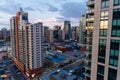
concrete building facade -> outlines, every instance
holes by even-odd
[[[53,43],[53,30],[49,29],[47,31],[47,36],[46,34],[47,38],[47,42]]]
[[[47,39],[47,32],[49,28],[50,27],[44,26],[44,35],[43,33],[44,37],[45,42]]]
[[[58,37],[62,35],[60,34],[59,33],[61,29],[61,26],[55,25],[53,29],[53,37],[54,41],[59,41],[59,40],[60,37]],[[61,37],[60,41],[62,39]]]
[[[93,38],[93,46],[94,44],[92,51],[93,51],[92,56],[92,61],[91,76],[91,80],[99,80],[97,79],[106,80],[119,80],[120,78],[120,54],[119,56],[120,50],[120,35],[119,31],[120,31],[119,25],[120,21],[119,22],[120,18],[119,14],[120,12],[120,5],[119,0],[98,0],[100,1],[95,0],[95,17],[94,24],[95,28],[94,26]]]
[[[93,34],[94,22],[94,12],[95,0],[88,0],[87,4],[88,10],[86,16],[86,26],[87,34],[85,38],[86,40],[85,47],[86,45],[86,52],[85,65],[85,71],[84,76],[85,74],[85,80],[97,80],[95,79],[91,79],[91,66],[92,62],[91,64],[92,56],[92,44],[93,40],[92,42],[93,38]]]
[[[43,63],[42,59],[43,57],[42,53],[43,54],[42,50],[43,34],[43,27],[42,23],[39,22],[34,24],[30,24],[28,21],[28,14],[23,12],[21,8],[21,11],[17,13],[17,16],[13,17],[10,19],[11,31],[11,37],[12,53],[12,59],[13,61],[16,65],[29,79],[34,78],[40,74],[43,73],[44,69],[42,66],[42,61]]]
[[[94,25],[93,32],[92,50],[92,53],[87,53],[86,52],[87,56],[86,58],[88,62],[90,62],[89,65],[86,66],[85,79],[88,80],[119,80],[120,78],[120,54],[119,56],[120,50],[120,27],[119,29],[120,23],[119,25],[120,21],[120,1],[118,0],[89,0],[87,6],[88,4],[88,11],[89,13],[93,12],[94,10],[94,18],[92,17],[94,21],[93,27]],[[91,9],[91,6],[92,8],[94,4],[94,9]],[[88,56],[90,54],[93,56]],[[91,12],[89,12],[89,8],[90,10]]]
[[[82,15],[80,19],[79,34],[79,43],[81,44],[85,44],[86,40],[86,38],[85,38],[87,33],[86,26],[86,15]]]
[[[67,40],[71,39],[71,25],[70,21],[64,21],[62,26],[64,33],[65,37],[64,35],[65,38],[63,39]]]

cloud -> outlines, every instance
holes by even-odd
[[[5,23],[0,23],[1,26],[9,26],[9,24]]]
[[[38,21],[43,22],[55,22],[56,20],[56,18],[52,17],[54,18],[50,18],[42,19],[35,20],[38,22]]]
[[[68,0],[66,0],[52,0],[55,2],[64,2]]]
[[[30,7],[24,7],[25,10],[30,11],[34,11],[36,10]]]
[[[0,16],[0,19],[4,18]]]
[[[76,2],[65,2],[67,3],[63,3],[61,7],[60,14],[60,15],[65,17],[66,18],[78,18],[79,17],[86,12],[87,8],[86,7],[86,3],[84,2],[78,2],[80,3]]]
[[[56,12],[60,9],[48,3],[40,3],[43,7],[47,8],[48,11],[52,12]]]
[[[56,25],[60,25],[61,26],[63,21],[67,20],[71,21],[71,25],[74,26],[78,26],[79,24],[79,19],[74,18],[66,19],[64,17],[58,16],[60,17],[55,17],[49,18],[39,19],[35,21],[35,23],[40,22],[42,22],[44,26],[48,26],[53,29],[53,26]]]
[[[12,9],[2,6],[0,6],[0,11],[5,13],[12,14],[17,11],[16,10],[15,8],[17,7],[12,7]]]
[[[28,11],[34,11],[38,9],[31,8],[33,7],[26,5],[28,6],[21,4],[23,3],[17,2],[14,0],[9,0],[9,3],[8,0],[4,0],[4,3],[2,4],[0,4],[0,12],[6,13],[9,14],[15,14],[19,9],[20,7],[24,8],[22,9]]]
[[[44,26],[50,26],[48,27],[53,28],[54,25],[60,25],[60,23],[56,21],[58,20],[54,17],[50,18],[48,18],[40,19],[36,20],[35,23],[38,22],[42,22]]]
[[[58,8],[53,6],[49,4],[47,4],[48,8],[49,11],[53,12],[57,12],[59,9]]]
[[[57,22],[62,22],[66,19],[64,17],[55,17]]]
[[[9,3],[8,0],[4,0],[3,2],[5,3],[1,3],[0,6],[0,12],[8,13],[9,14],[13,14],[17,11],[18,7],[22,5],[23,4],[15,2],[15,0],[9,0]]]

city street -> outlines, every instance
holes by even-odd
[[[7,75],[7,78],[3,79],[4,80],[27,80],[27,78],[25,78],[25,77],[21,71],[17,68],[10,58],[5,58],[1,60],[0,61],[0,71],[4,72],[1,74],[0,75],[4,75],[3,74]]]

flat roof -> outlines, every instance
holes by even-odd
[[[74,70],[72,71],[77,70],[79,70],[77,69],[82,70],[84,68],[80,63],[76,62],[75,64],[72,64],[63,68],[65,70],[69,72],[69,71]]]
[[[81,58],[85,57],[85,53],[83,53],[78,50],[74,50],[65,54],[62,54],[65,56],[69,58],[73,57],[77,59],[83,59]]]
[[[64,70],[60,70],[59,72],[57,71],[50,75],[51,76],[58,80],[63,80],[61,79],[70,80],[75,80],[73,79],[77,78],[77,76]]]
[[[76,78],[77,78],[77,76],[73,74],[71,74],[65,70],[61,69],[57,69],[55,70],[44,74],[39,77],[41,80],[50,80],[50,77],[53,77],[57,79],[58,80],[62,80],[63,79],[68,80],[72,80]]]
[[[65,58],[62,54],[58,53],[53,54],[55,55],[48,54],[47,59],[51,60],[52,62],[56,63],[63,62],[61,61],[65,60]]]

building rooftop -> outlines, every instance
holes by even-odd
[[[76,59],[81,59],[85,57],[85,53],[83,53],[78,50],[74,50],[65,54],[62,54],[66,57],[71,58],[72,57]]]
[[[47,55],[47,59],[48,59],[55,63],[59,63],[63,61],[64,59],[65,61],[65,57],[61,54],[59,53],[55,53],[53,54],[49,54]]]
[[[57,69],[57,70],[52,71],[48,73],[44,74],[41,76],[40,77],[41,80],[53,80],[49,78],[54,78],[56,80],[64,80],[62,79],[69,80],[73,80],[77,78],[77,76],[71,73],[66,71],[66,70],[61,69]]]
[[[69,72],[74,72],[75,70],[79,70],[83,69],[83,66],[81,65],[81,61],[79,61],[75,63],[65,67],[63,69]]]
[[[56,70],[51,70],[51,71],[44,74],[40,76],[40,79],[43,80],[82,80],[80,79],[83,75],[83,68],[84,70],[83,64],[82,66],[79,60],[78,62],[76,62],[72,64],[66,66],[62,68],[54,69]]]
[[[50,77],[54,78],[56,80],[64,80],[62,79],[69,80],[73,80],[77,78],[77,76],[71,73],[64,70],[57,70],[57,71],[50,75]]]

